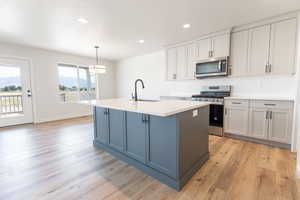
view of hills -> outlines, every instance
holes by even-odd
[[[1,77],[0,80],[0,88],[4,88],[5,86],[9,86],[13,85],[17,86],[21,86],[21,84],[19,78],[20,77]],[[60,84],[60,85],[64,85],[65,87],[72,88],[73,86],[77,86],[77,78],[69,77],[61,77]],[[80,79],[80,86],[83,87],[87,87],[87,81],[84,79]]]

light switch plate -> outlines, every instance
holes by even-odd
[[[198,110],[193,110],[193,117],[194,117],[198,116]]]

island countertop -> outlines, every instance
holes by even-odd
[[[126,111],[139,113],[160,116],[165,117],[173,115],[179,113],[209,105],[211,102],[188,101],[180,100],[170,100],[148,101],[136,101],[124,98],[117,98],[115,99],[96,100],[88,101],[81,101],[78,103],[84,104],[113,109]]]

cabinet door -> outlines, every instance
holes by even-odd
[[[240,31],[242,32],[237,32],[232,34],[231,45],[231,55],[230,60],[231,70],[231,74],[232,76],[236,76],[247,75],[248,71],[248,65],[247,61],[248,57],[248,31]]]
[[[209,56],[211,49],[211,39],[207,38],[209,39],[204,39],[196,42],[198,49],[198,54],[197,59],[200,60],[207,59],[211,56]]]
[[[172,49],[167,49],[166,55],[167,57],[167,64],[166,62],[167,68],[167,80],[176,80],[177,76],[177,49],[175,48],[170,48]]]
[[[266,73],[266,72],[269,56],[270,33],[270,25],[266,25],[249,30],[249,43],[248,58],[249,74],[252,75],[261,75]]]
[[[190,44],[189,46],[188,44],[187,51],[187,59],[188,63],[187,68],[187,78],[185,79],[191,79],[189,80],[195,79],[195,62],[197,59],[198,53],[198,49],[196,44]]]
[[[125,125],[124,121],[125,115],[123,111],[109,109],[109,115],[108,113],[109,119],[109,137],[108,144],[113,148],[117,150],[122,151],[124,150],[124,139]]]
[[[220,35],[212,38],[211,42],[212,47],[211,48],[212,52],[212,56],[216,58],[221,57],[225,57],[229,56],[230,44],[230,34],[223,34],[225,35]]]
[[[182,46],[177,48],[177,80],[183,80],[187,79],[188,70],[187,61],[187,46]]]
[[[146,126],[144,121],[145,115],[143,114],[130,112],[126,112],[126,124],[125,145],[125,153],[129,156],[135,159],[144,163],[146,162]]]
[[[290,112],[289,110],[273,109],[272,108],[270,116],[269,131],[269,140],[277,142],[285,143],[290,144],[291,134],[291,125],[292,127],[291,121],[292,121]]]
[[[150,115],[150,120],[148,124],[149,130],[147,140],[148,140],[147,145],[148,143],[147,152],[147,165],[165,174],[171,176],[169,177],[177,178],[178,174],[177,170],[178,162],[177,157],[178,148],[177,150],[178,145],[178,141],[177,137],[178,137],[176,125],[176,116],[166,117],[162,117],[154,116]]]
[[[295,73],[295,61],[296,43],[297,23],[296,19],[291,19],[293,20],[289,20],[276,23],[271,25],[271,35],[270,54],[271,74],[291,74]]]
[[[247,135],[248,131],[248,108],[242,107],[226,107],[225,110],[225,115],[224,132],[239,135]]]
[[[263,139],[267,139],[268,137],[268,127],[269,121],[267,118],[267,112],[268,110],[264,108],[250,108],[249,133],[250,136],[256,138]]]
[[[107,144],[108,140],[109,128],[108,117],[107,113],[108,109],[99,107],[94,107],[94,121],[95,125],[94,126],[95,130],[94,139],[99,142],[105,144]]]

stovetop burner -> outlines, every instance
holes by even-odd
[[[214,102],[218,104],[223,104],[224,102],[224,97],[226,97],[230,96],[231,88],[230,86],[205,86],[204,88],[203,86],[203,91],[198,94],[192,95],[192,99],[196,101],[207,101]]]

